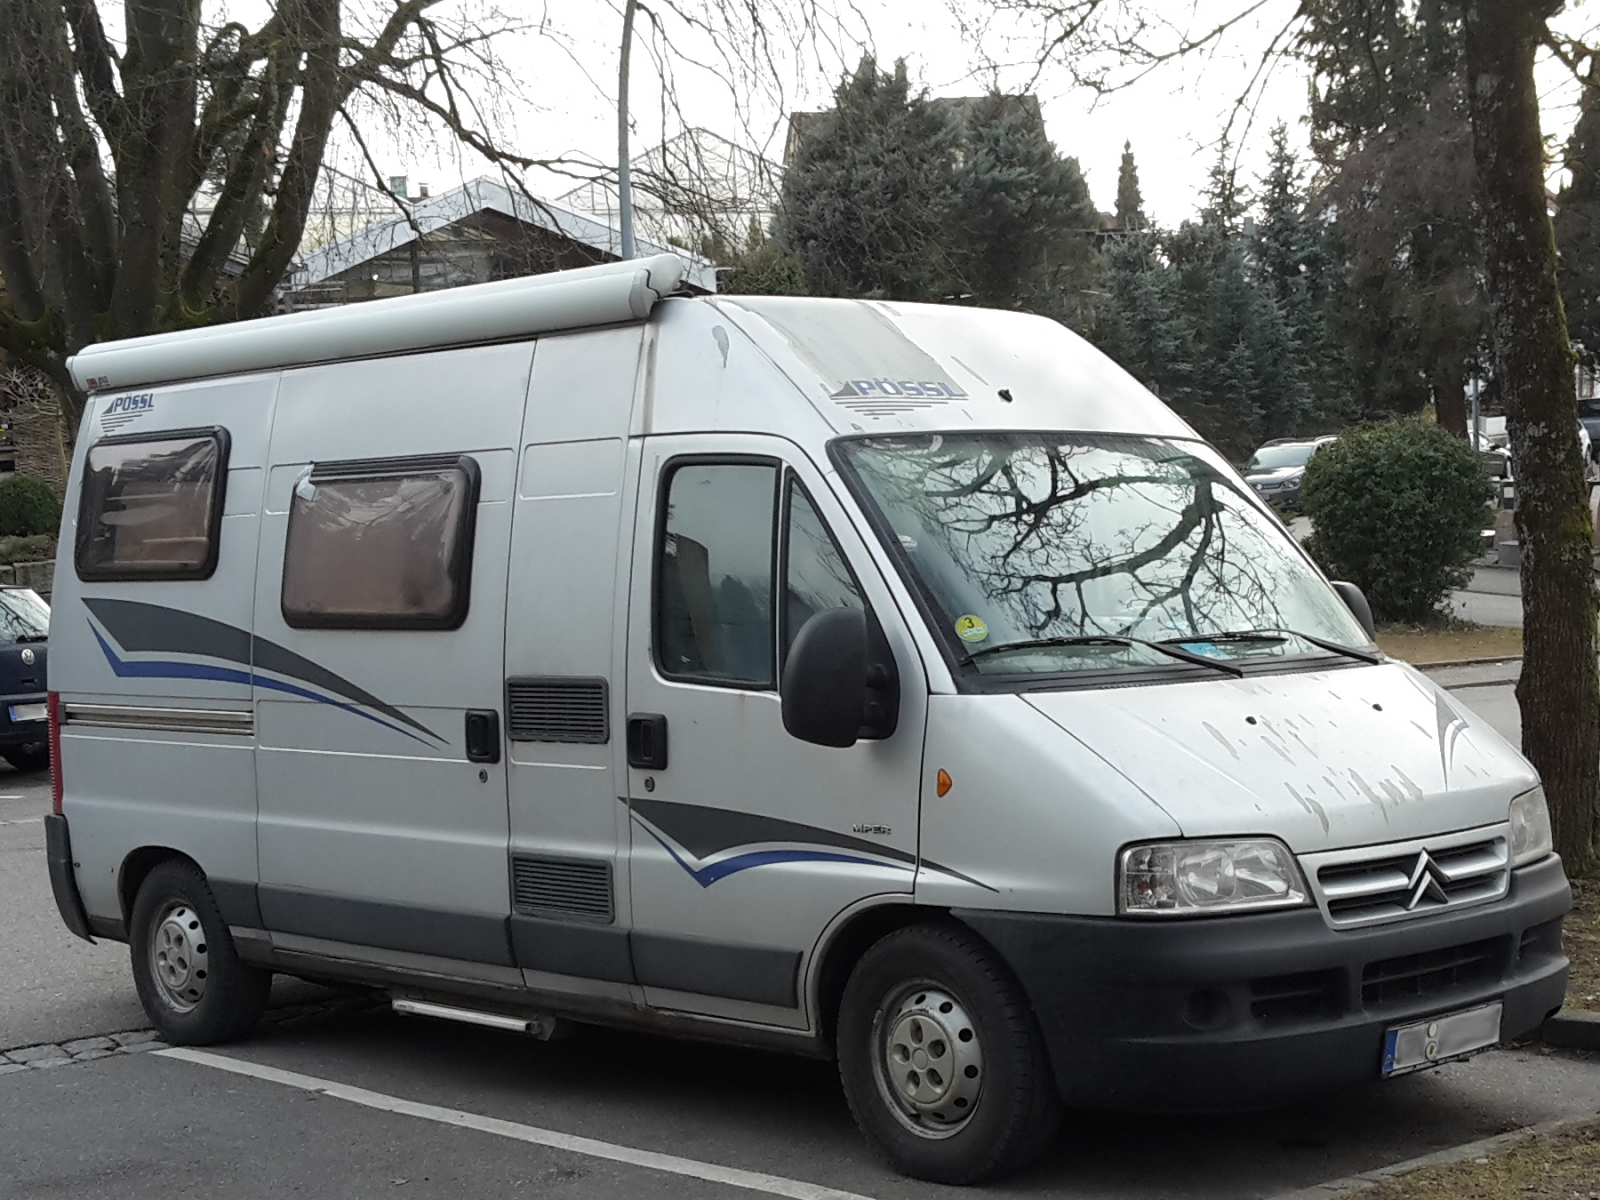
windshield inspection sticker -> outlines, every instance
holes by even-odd
[[[970,644],[979,643],[987,639],[989,630],[985,622],[977,616],[968,614],[960,617],[955,624],[955,630],[959,638],[963,641]]]

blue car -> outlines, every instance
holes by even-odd
[[[50,610],[43,598],[27,587],[0,587],[0,756],[20,771],[38,770],[48,765],[48,694],[47,671]]]

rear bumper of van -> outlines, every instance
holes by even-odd
[[[83,939],[93,941],[85,908],[75,878],[68,825],[65,817],[57,812],[44,816],[46,840],[47,864],[53,894],[60,916],[70,932]]]
[[[1356,930],[1334,931],[1317,909],[1206,919],[1155,921],[976,911],[955,913],[990,942],[1015,972],[1038,1016],[1064,1099],[1085,1107],[1149,1111],[1224,1111],[1264,1107],[1378,1079],[1386,1031],[1397,1024],[1500,1000],[1502,1040],[1512,1041],[1534,1032],[1563,1002],[1568,972],[1560,930],[1572,896],[1558,858],[1516,870],[1505,899],[1458,912]]]

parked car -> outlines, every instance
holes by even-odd
[[[1578,402],[1579,420],[1581,425],[1587,433],[1590,443],[1588,447],[1590,461],[1594,462],[1600,451],[1600,399],[1584,399],[1580,398]]]
[[[1306,465],[1318,451],[1337,440],[1333,435],[1307,439],[1276,439],[1268,442],[1256,451],[1245,468],[1245,479],[1263,499],[1297,511],[1300,507],[1301,491]]]
[[[27,587],[0,587],[0,756],[18,770],[36,770],[48,765],[47,674],[49,607],[37,593]]]
[[[1469,437],[1481,454],[1486,472],[1499,489],[1503,508],[1514,505],[1516,474],[1511,454],[1509,434],[1505,416],[1482,417],[1475,438],[1469,430]],[[1577,434],[1586,480],[1592,486],[1600,482],[1600,452],[1594,442],[1594,434],[1600,427],[1600,406],[1593,402],[1580,401],[1580,413]]]

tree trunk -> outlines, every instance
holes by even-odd
[[[1587,874],[1595,865],[1596,802],[1600,792],[1600,685],[1596,656],[1597,601],[1593,577],[1591,520],[1577,436],[1573,360],[1557,286],[1557,256],[1544,193],[1544,166],[1534,74],[1535,51],[1560,0],[1465,0],[1467,69],[1475,158],[1481,191],[1494,364],[1504,394],[1519,494],[1517,521],[1523,549],[1524,661],[1517,692],[1522,717],[1523,749],[1542,777],[1554,822],[1556,845],[1572,874]]]
[[[1430,378],[1435,406],[1436,423],[1454,436],[1465,440],[1467,436],[1468,413],[1465,392],[1466,365],[1458,359],[1447,357],[1434,363]]]

